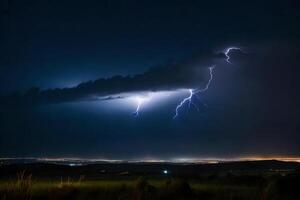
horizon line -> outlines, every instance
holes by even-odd
[[[137,159],[139,158],[133,159],[117,159],[95,158],[72,157],[0,157],[0,161],[7,160],[34,160],[42,162],[96,162],[119,163],[213,163],[231,162],[248,161],[259,161],[274,160],[288,162],[300,162],[300,157],[294,156],[245,156],[243,157],[220,158],[215,157],[207,158],[188,157],[184,158],[185,157],[166,159],[147,158]]]

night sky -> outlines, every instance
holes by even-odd
[[[116,1],[110,0],[96,1],[62,0],[58,1],[42,0],[2,0],[0,6],[0,157],[72,157],[118,159],[224,158],[246,156],[300,156],[299,116],[300,32],[300,7],[298,1],[183,1],[179,0],[167,1]],[[176,107],[191,95],[190,90],[194,93],[191,98],[186,100],[179,109],[176,117]],[[139,105],[139,113],[135,112]]]

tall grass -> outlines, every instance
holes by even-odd
[[[30,174],[26,174],[26,173],[25,169],[24,171],[17,173],[17,177],[16,181],[12,182],[9,182],[5,188],[1,197],[1,199],[6,200],[31,200],[32,198],[32,175]]]
[[[65,180],[63,180],[62,176],[60,182],[60,183],[58,187],[61,188],[67,187],[80,186],[82,182],[85,178],[84,174],[83,176],[82,174],[77,181],[70,180],[72,179],[69,177]]]
[[[255,185],[239,184],[221,181],[207,182],[208,181],[192,182],[192,184],[185,180],[176,178],[148,180],[144,178],[139,178],[135,180],[130,179],[126,180],[87,180],[82,176],[77,179],[66,178],[50,182],[42,181],[32,181],[32,175],[23,171],[18,173],[15,181],[3,182],[0,183],[0,196],[1,200],[33,200],[38,199],[57,200],[61,199],[80,200],[98,200],[100,199],[107,200],[177,200],[181,199],[188,200],[200,199],[204,200],[215,199],[230,200],[234,199],[251,200],[300,199],[297,187],[299,184],[299,177],[285,177],[268,180],[267,184],[263,185]]]

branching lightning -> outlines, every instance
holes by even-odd
[[[210,67],[209,68],[209,78],[206,84],[203,88],[189,89],[188,88],[189,96],[185,98],[176,106],[175,113],[173,117],[173,119],[177,118],[179,116],[179,112],[182,107],[187,104],[189,109],[190,107],[191,109],[191,105],[199,111],[199,108],[195,102],[192,101],[196,98],[199,100],[197,101],[198,103],[200,99],[198,95],[208,90],[212,81],[213,81],[213,76],[215,65],[214,65]],[[138,117],[141,106],[146,99],[140,97],[136,97],[135,100],[137,103],[136,111],[132,114],[136,117]],[[237,47],[230,47],[226,49],[223,52],[226,58],[226,62],[230,64],[231,64],[230,59],[230,55],[229,55],[232,50],[237,50],[241,51],[241,48]],[[201,102],[205,107],[207,105]]]
[[[176,108],[175,115],[173,117],[174,120],[178,115],[178,110],[187,102],[189,102],[189,107],[192,102],[193,92],[193,90],[191,89],[189,89],[190,95],[182,100],[177,106]]]
[[[179,113],[179,109],[188,102],[189,107],[190,109],[190,105],[193,105],[198,111],[199,109],[195,103],[193,103],[193,97],[200,98],[197,95],[197,93],[201,93],[207,91],[213,79],[213,69],[216,67],[214,66],[211,67],[209,67],[209,71],[210,77],[207,83],[204,88],[193,90],[194,89],[189,89],[189,91],[190,95],[182,100],[177,106],[175,110],[175,116],[174,114],[173,119],[177,118]]]

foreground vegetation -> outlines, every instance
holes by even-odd
[[[300,199],[299,193],[296,186],[299,186],[299,176],[294,174],[283,176],[278,175],[265,178],[261,176],[235,176],[230,174],[223,177],[208,177],[200,179],[187,181],[181,178],[172,177],[152,178],[128,178],[105,180],[85,180],[85,176],[81,176],[76,179],[65,178],[60,180],[39,180],[35,179],[29,174],[22,172],[17,174],[17,179],[11,180],[2,180],[0,183],[0,196],[2,200],[16,199],[20,200],[24,199],[28,200],[41,199],[79,199],[77,200],[86,199],[91,200],[96,199],[115,200],[150,200],[159,199],[163,200],[186,199],[249,199],[253,200],[258,199],[262,200],[291,199]]]

